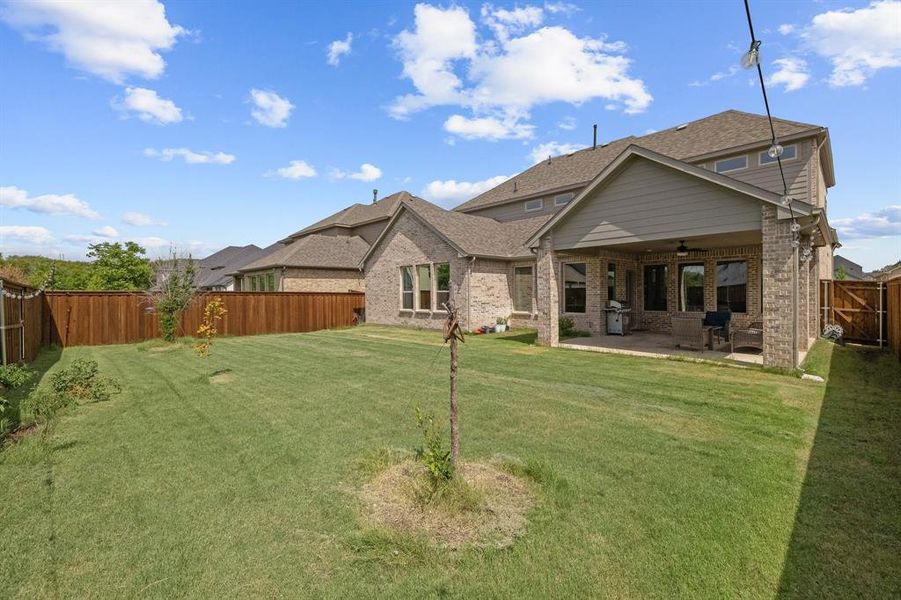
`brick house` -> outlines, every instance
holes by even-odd
[[[437,327],[441,322],[440,298],[453,294],[466,328],[493,323],[496,317],[511,315],[513,324],[538,327],[540,344],[558,345],[558,322],[563,315],[594,335],[604,335],[602,308],[613,298],[629,303],[636,326],[651,332],[668,332],[673,316],[703,316],[705,310],[730,310],[735,328],[762,322],[764,364],[791,368],[817,334],[818,280],[832,278],[832,251],[838,242],[826,219],[826,190],[834,184],[831,147],[827,128],[775,118],[775,133],[782,147],[783,179],[776,160],[768,154],[773,139],[766,116],[728,111],[642,137],[629,137],[544,161],[449,212],[405,194],[387,225],[359,263],[365,274],[367,317],[371,322]]]
[[[371,245],[383,230],[406,193],[400,192],[366,204],[354,204],[290,235],[269,247],[264,255],[230,273],[235,279],[235,289],[241,291],[294,291],[333,292],[364,291],[365,282],[359,263]]]

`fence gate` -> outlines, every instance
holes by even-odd
[[[0,364],[9,364],[15,362],[22,362],[26,361],[25,346],[25,290],[20,288],[11,288],[4,285],[4,281],[0,280]]]
[[[887,340],[887,305],[886,286],[884,282],[874,281],[821,280],[820,298],[822,325],[835,324],[843,328],[846,339],[883,346]]]

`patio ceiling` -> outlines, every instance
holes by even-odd
[[[615,251],[633,253],[664,252],[675,252],[680,243],[683,239],[690,250],[708,250],[725,248],[755,246],[762,244],[762,234],[760,230],[747,231],[731,232],[727,234],[716,234],[681,238],[677,239],[673,238],[661,240],[646,241],[600,246],[567,251],[563,250],[557,251],[561,253],[571,252],[583,255],[588,254],[600,253],[611,250]]]

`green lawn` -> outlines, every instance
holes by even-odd
[[[531,335],[469,337],[461,349],[461,434],[464,460],[504,457],[539,464],[542,477],[532,483],[539,501],[523,537],[510,549],[451,551],[431,548],[417,540],[362,528],[357,493],[367,476],[360,463],[383,447],[410,448],[419,441],[411,411],[418,405],[445,415],[447,354],[437,333],[367,326],[343,331],[222,339],[204,363],[184,345],[168,352],[133,346],[78,348],[44,355],[38,365],[53,370],[82,355],[92,357],[125,387],[111,402],[85,405],[64,415],[47,450],[34,435],[0,451],[0,597],[467,597],[899,597],[901,586],[901,370],[892,355],[823,345],[811,352],[811,366],[829,379],[826,385],[754,370],[533,347]],[[231,368],[231,382],[209,383],[206,372]]]

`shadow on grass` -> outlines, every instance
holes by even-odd
[[[488,335],[489,339],[493,339],[497,341],[518,343],[525,344],[535,344],[537,340],[537,331],[531,330],[527,330],[527,331],[502,334],[494,334]]]
[[[818,359],[818,370],[828,370],[826,389],[779,587],[779,597],[809,597],[876,598],[901,597],[901,437],[901,366],[892,354],[876,350],[828,345]]]
[[[19,388],[7,391],[6,395],[10,402],[10,409],[7,416],[10,420],[9,429],[13,430],[23,424],[28,425],[27,415],[23,415],[21,405],[31,391],[41,384],[48,371],[60,360],[63,348],[56,346],[42,348],[35,360],[26,366],[35,372],[35,377],[25,385]],[[0,430],[0,439],[4,433]]]

